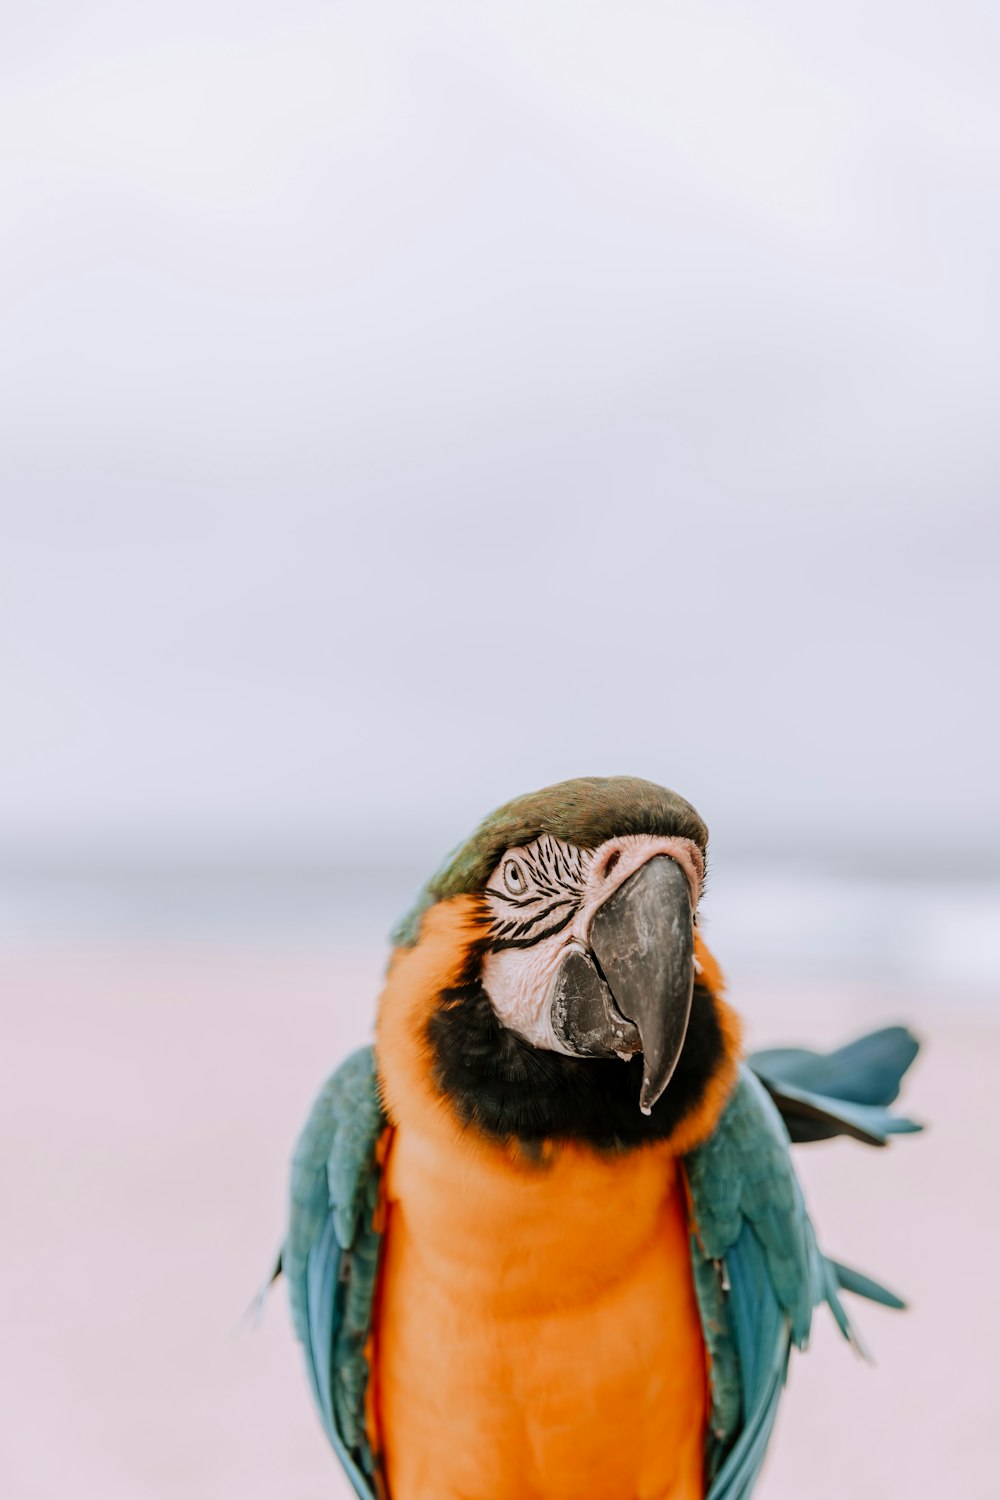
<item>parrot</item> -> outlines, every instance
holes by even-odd
[[[845,1338],[865,1353],[841,1300],[843,1290],[901,1309],[897,1294],[820,1251],[789,1148],[842,1135],[875,1147],[922,1127],[890,1110],[920,1044],[905,1026],[889,1026],[827,1053],[789,1046],[743,1055],[740,1022],[698,924],[709,834],[696,810],[678,794],[638,777],[576,778],[515,799],[492,813],[440,867],[396,930],[371,1045],[349,1055],[320,1091],[292,1156],[288,1229],[274,1274],[284,1274],[315,1404],[332,1448],[361,1500],[744,1500],[756,1488],[794,1349],[806,1348],[814,1308],[826,1304]]]

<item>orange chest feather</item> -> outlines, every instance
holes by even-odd
[[[403,1128],[396,1131],[386,1166],[386,1230],[373,1354],[373,1415],[391,1500],[687,1500],[701,1500],[707,1362],[691,1277],[687,1216],[679,1170],[672,1155],[656,1145],[612,1160],[579,1148],[564,1148],[543,1166],[511,1161],[503,1151],[458,1139],[446,1150],[440,1135],[425,1137]]]

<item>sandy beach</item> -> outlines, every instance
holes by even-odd
[[[257,1329],[240,1321],[281,1238],[287,1159],[315,1087],[346,1050],[366,1039],[382,961],[381,950],[244,944],[10,949],[0,960],[6,1027],[2,1090],[4,1318],[0,1490],[20,1500],[204,1497],[318,1500],[349,1494],[314,1417],[281,1286],[272,1294]],[[799,1162],[822,1241],[832,1254],[888,1280],[913,1302],[906,1316],[854,1304],[875,1365],[863,1365],[819,1315],[810,1354],[797,1360],[760,1495],[766,1500],[840,1500],[893,1495],[987,1497],[1000,1493],[994,1351],[1000,1338],[1000,1300],[990,1252],[998,1227],[992,1086],[1000,1063],[1000,1027],[989,1007],[910,1006],[893,992],[802,993],[785,983],[780,991],[734,993],[753,1043],[779,1039],[835,1042],[860,1029],[910,1016],[929,1042],[906,1094],[907,1107],[933,1127],[880,1153],[843,1142],[800,1150]]]

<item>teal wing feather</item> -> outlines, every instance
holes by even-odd
[[[907,1303],[895,1293],[863,1273],[836,1261],[828,1258],[828,1262],[840,1288],[895,1310],[906,1310]]]
[[[889,1107],[898,1096],[901,1080],[919,1051],[919,1042],[907,1028],[895,1025],[864,1036],[828,1054],[797,1048],[776,1048],[756,1052],[747,1059],[775,1101],[794,1143],[814,1141],[844,1134],[871,1145],[884,1146],[891,1135],[921,1130],[919,1123],[893,1113]]]
[[[364,1351],[369,1330],[380,1239],[374,1220],[380,1178],[375,1149],[385,1124],[378,1093],[372,1050],[366,1047],[350,1056],[323,1086],[297,1143],[292,1164],[289,1225],[281,1260],[288,1283],[295,1331],[303,1347],[315,1401],[326,1433],[359,1497],[374,1500],[374,1463],[366,1437],[364,1415],[367,1368]]]
[[[907,1027],[892,1026],[865,1035],[834,1051],[825,1054],[802,1048],[776,1048],[757,1051],[747,1059],[755,1071],[818,1093],[861,1104],[889,1106],[898,1096],[902,1078],[919,1053],[919,1041]]]
[[[693,1243],[695,1280],[712,1367],[711,1431],[707,1457],[710,1485],[708,1500],[745,1500],[756,1483],[773,1427],[792,1346],[806,1345],[814,1306],[828,1301],[843,1332],[851,1338],[850,1326],[839,1300],[836,1274],[819,1250],[791,1162],[789,1137],[776,1108],[756,1075],[744,1066],[734,1094],[713,1136],[686,1159],[695,1228]]]

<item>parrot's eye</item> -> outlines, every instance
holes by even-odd
[[[515,859],[508,859],[503,865],[503,875],[504,883],[508,891],[515,895],[522,895],[526,888],[526,880],[521,867]]]

